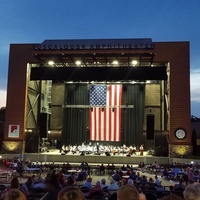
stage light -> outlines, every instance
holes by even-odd
[[[81,62],[82,61],[78,60],[74,63],[78,66],[82,65],[81,64]]]
[[[138,64],[138,61],[136,60],[134,60],[130,63],[134,66]]]
[[[116,60],[115,60],[111,63],[114,65],[118,65],[120,63]]]
[[[55,62],[51,60],[47,63],[51,66],[52,66],[56,63]]]

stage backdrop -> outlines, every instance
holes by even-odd
[[[63,114],[63,129],[61,141],[61,145],[63,144],[67,145],[69,144],[73,145],[98,141],[105,144],[116,143],[116,145],[121,145],[125,144],[128,145],[133,144],[140,145],[143,131],[144,107],[145,85],[137,84],[127,84],[119,85],[121,84],[108,85],[98,84],[94,85],[90,84],[65,84],[65,105],[90,105],[92,108],[75,108],[65,107]],[[117,105],[127,105],[127,108],[121,108]],[[134,108],[128,108],[128,105],[134,105]]]

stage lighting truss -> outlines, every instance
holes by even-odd
[[[89,109],[98,108],[103,108],[101,109],[108,108],[113,108],[111,109],[120,108],[125,108],[123,109],[129,108],[133,109],[134,107],[134,105],[114,105],[110,106],[112,105],[108,106],[96,105],[93,106],[89,105],[70,105],[67,104],[62,106],[64,108],[80,108],[78,109],[85,108],[89,108],[87,109],[91,108]]]

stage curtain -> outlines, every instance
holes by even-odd
[[[123,109],[122,114],[122,139],[120,144],[117,145],[124,145],[122,144],[130,145],[134,144],[138,146],[142,143],[143,126],[144,114],[144,105],[145,89],[145,85],[139,84],[124,84],[123,87],[123,98],[122,96],[123,105],[134,105],[134,108],[128,108]],[[63,117],[63,130],[61,140],[61,145],[64,144],[81,144],[84,142],[89,143],[89,135],[90,135],[88,126],[89,122],[89,115],[88,108],[64,108]],[[65,87],[65,99],[64,97],[65,104],[72,105],[89,105],[89,90],[87,84],[66,84]]]
[[[88,126],[87,128],[88,122],[88,108],[66,108],[66,107],[62,109],[64,109],[63,116],[63,130],[61,140],[61,145],[66,144],[64,145],[68,145],[73,144],[71,145],[77,144],[77,145],[81,144],[89,139]],[[64,104],[67,105],[89,105],[89,98],[88,100],[89,93],[87,84],[65,84],[65,98],[64,96],[65,101]]]
[[[134,105],[134,109],[130,108],[124,109],[123,114],[122,137],[122,143],[127,145],[131,145],[134,144],[138,147],[142,142],[143,126],[144,114],[145,94],[145,85],[141,84],[135,84],[133,85],[124,85],[123,90],[123,104],[126,105]]]

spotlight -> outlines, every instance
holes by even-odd
[[[78,66],[82,65],[81,64],[81,62],[82,61],[78,60],[74,63]]]
[[[138,61],[136,60],[134,60],[131,62],[133,66],[137,65],[138,63]]]
[[[51,66],[55,65],[55,62],[51,60],[47,63]]]

